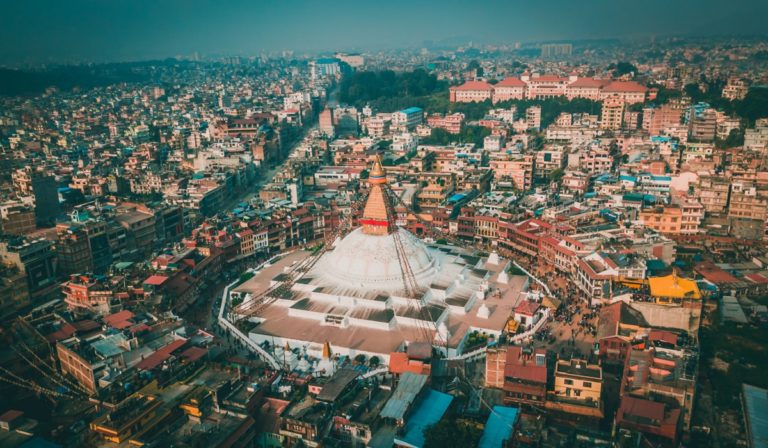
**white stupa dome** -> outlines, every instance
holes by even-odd
[[[362,228],[358,228],[337,243],[334,249],[320,260],[314,271],[333,283],[357,289],[374,290],[398,294],[402,294],[404,288],[402,268],[398,259],[394,234],[376,235],[366,234]],[[406,230],[399,228],[396,230],[402,244],[403,254],[408,263],[418,285],[425,288],[429,286],[437,270],[437,260],[421,240]]]

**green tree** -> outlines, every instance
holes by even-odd
[[[763,118],[768,117],[768,88],[764,87],[758,87],[756,88],[751,88],[743,100],[735,102],[735,112],[741,117],[747,120],[751,126],[757,118]]]
[[[550,172],[548,177],[550,182],[558,182],[563,178],[565,173],[563,169],[559,168]]]
[[[732,129],[729,134],[724,140],[718,139],[716,141],[716,147],[723,149],[738,147],[743,146],[744,142],[744,136],[743,132],[739,129]]]
[[[476,60],[471,60],[467,67],[470,70],[476,70],[476,74],[478,77],[482,77],[484,72],[482,67],[478,61]]]
[[[619,77],[628,74],[632,74],[637,73],[637,67],[632,64],[628,62],[619,62],[613,66],[613,77]]]
[[[473,447],[477,446],[482,435],[482,431],[475,426],[465,424],[453,419],[443,419],[437,423],[428,427],[424,431],[425,441],[424,448],[458,448]]]
[[[669,89],[661,85],[651,85],[648,87],[657,88],[658,92],[654,101],[655,104],[661,105],[670,102],[670,100],[680,98],[683,96],[681,90]]]
[[[366,103],[371,103],[372,107],[379,101],[391,100],[389,105],[400,109],[414,104],[403,105],[396,101],[391,101],[400,98],[416,98],[440,92],[447,92],[447,82],[437,80],[436,76],[428,73],[421,68],[410,72],[396,73],[390,70],[376,72],[372,71],[365,71],[355,72],[343,78],[339,86],[339,98],[341,102],[361,107]]]

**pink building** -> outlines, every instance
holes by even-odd
[[[427,118],[427,123],[430,127],[443,129],[452,134],[459,134],[464,120],[464,114],[460,113],[453,113],[455,114],[444,115],[432,115]]]
[[[515,99],[524,99],[527,86],[521,79],[513,77],[508,77],[494,86],[493,95],[493,103]]]
[[[469,81],[459,86],[450,87],[450,102],[479,102],[491,99],[494,103],[502,101],[517,99],[526,99],[549,98],[565,96],[569,99],[580,98],[595,100],[602,100],[614,96],[618,96],[627,104],[644,102],[649,92],[648,88],[633,81],[617,81],[609,79],[581,78],[574,74],[567,77],[562,77],[551,75],[531,75],[526,72],[519,78],[509,77],[494,85],[481,81]]]
[[[453,86],[449,88],[451,102],[480,102],[491,99],[493,94],[493,86],[487,82],[481,81],[469,81],[459,86]]]
[[[527,84],[527,99],[535,99],[552,98],[566,95],[569,79],[557,76],[550,75],[532,76],[525,73],[521,76],[521,80]]]

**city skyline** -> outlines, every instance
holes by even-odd
[[[768,4],[756,1],[738,1],[722,12],[715,0],[674,2],[670,4],[656,0],[632,5],[596,0],[587,5],[557,0],[548,3],[546,8],[518,2],[441,2],[439,9],[434,2],[411,3],[395,0],[383,7],[343,0],[320,3],[290,1],[266,5],[260,2],[227,2],[223,5],[208,1],[112,2],[106,4],[85,0],[62,3],[43,0],[8,4],[0,23],[0,64],[12,65],[23,64],[133,61],[199,54],[251,56],[266,52],[292,51],[303,52],[374,50],[421,47],[428,43],[453,45],[471,42],[482,44],[511,44],[518,42],[595,39],[649,38],[655,36],[682,35],[709,36],[735,34],[766,34],[760,18],[768,14]]]

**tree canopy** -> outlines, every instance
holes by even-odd
[[[365,71],[355,72],[343,78],[339,88],[339,98],[341,102],[358,106],[387,99],[398,98],[411,98],[424,96],[440,92],[447,91],[447,83],[437,80],[436,76],[428,73],[424,70],[419,69],[409,72],[397,73],[391,70],[379,71]]]
[[[444,419],[439,422],[426,428],[424,432],[425,439],[424,448],[456,448],[473,447],[477,446],[482,435],[482,431],[475,426],[470,425],[451,419]]]
[[[631,63],[622,61],[615,64],[611,64],[608,68],[613,68],[613,77],[619,77],[628,74],[632,74],[637,73],[637,67]]]

